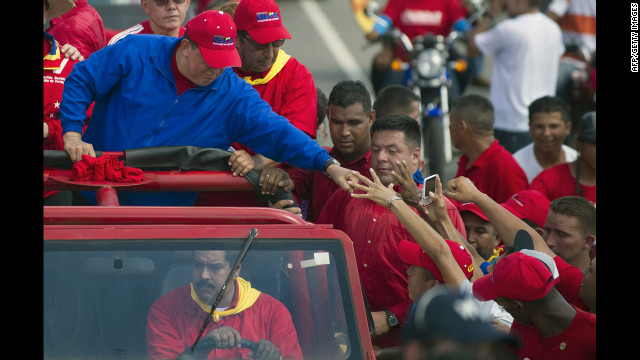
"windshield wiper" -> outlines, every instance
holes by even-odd
[[[257,235],[257,229],[253,228],[245,242],[243,247],[234,264],[224,284],[220,290],[214,302],[211,306],[211,309],[206,318],[194,343],[191,348],[191,351],[194,352],[196,346],[209,323],[212,317],[213,312],[214,312],[222,298],[235,272],[238,268],[242,262],[247,252],[249,247],[254,239]]]

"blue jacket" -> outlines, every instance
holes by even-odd
[[[91,143],[95,150],[114,151],[164,145],[187,145],[226,149],[235,141],[246,145],[256,152],[274,160],[288,163],[301,168],[319,170],[330,157],[328,152],[307,135],[289,123],[287,119],[273,112],[269,104],[261,99],[258,92],[228,68],[211,85],[190,89],[178,96],[175,82],[171,67],[171,59],[181,38],[152,35],[131,35],[94,53],[86,60],[77,64],[66,80],[60,110],[63,132],[71,131],[82,132],[87,109],[94,100],[95,104],[90,123],[83,136],[83,141]],[[192,205],[196,193],[185,193],[189,196],[179,201],[160,202],[143,200],[129,203],[120,196],[121,205]],[[159,197],[160,194],[135,193],[136,197],[140,195]]]

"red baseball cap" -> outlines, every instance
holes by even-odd
[[[472,202],[468,202],[464,203],[460,203],[458,207],[458,210],[460,213],[464,211],[469,211],[474,214],[476,215],[485,221],[490,222],[488,218],[476,204]]]
[[[520,219],[529,219],[537,225],[543,228],[549,211],[550,201],[548,198],[538,191],[534,190],[524,190],[515,194],[505,202],[501,204],[507,210]]]
[[[416,243],[405,240],[401,240],[398,246],[399,255],[402,260],[412,265],[423,267],[427,269],[434,277],[442,283],[444,283],[443,276],[432,258]],[[473,271],[472,258],[465,248],[456,242],[445,239],[456,261],[467,278],[471,278]]]
[[[236,48],[236,39],[237,33],[235,24],[230,15],[221,11],[209,10],[203,12],[189,20],[185,26],[185,34],[194,42],[198,45],[198,48],[206,63],[212,68],[235,67],[240,67],[242,63],[238,52]]]
[[[233,19],[239,30],[246,30],[254,41],[260,44],[267,44],[282,39],[291,39],[291,35],[287,30],[282,23],[280,9],[276,2],[272,0],[241,0],[235,11]]]
[[[472,289],[475,297],[483,301],[493,300],[498,297],[503,297],[508,299],[527,302],[537,300],[546,295],[551,288],[557,284],[559,280],[544,262],[537,258],[519,251],[508,255],[503,258],[498,260],[494,267],[493,272],[475,280]]]

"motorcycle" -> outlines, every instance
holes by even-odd
[[[403,84],[411,88],[421,100],[423,149],[425,165],[428,164],[429,170],[422,170],[426,174],[443,173],[446,164],[452,160],[452,148],[449,130],[449,108],[452,101],[463,93],[466,87],[471,82],[472,77],[467,71],[467,52],[469,21],[475,21],[485,9],[479,4],[465,22],[455,26],[448,36],[436,35],[430,33],[414,37],[413,42],[408,36],[392,25],[384,32],[383,41],[390,41],[403,47],[408,55],[409,62],[396,58],[391,62],[391,69],[395,72],[402,74]],[[378,15],[380,10],[377,3],[373,1],[369,1],[364,11],[366,15],[377,23],[382,23],[386,21],[382,16]]]

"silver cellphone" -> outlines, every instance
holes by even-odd
[[[424,179],[422,191],[422,205],[425,206],[430,206],[434,199],[429,196],[429,191],[433,192],[434,194],[436,191],[436,175],[434,174]]]

